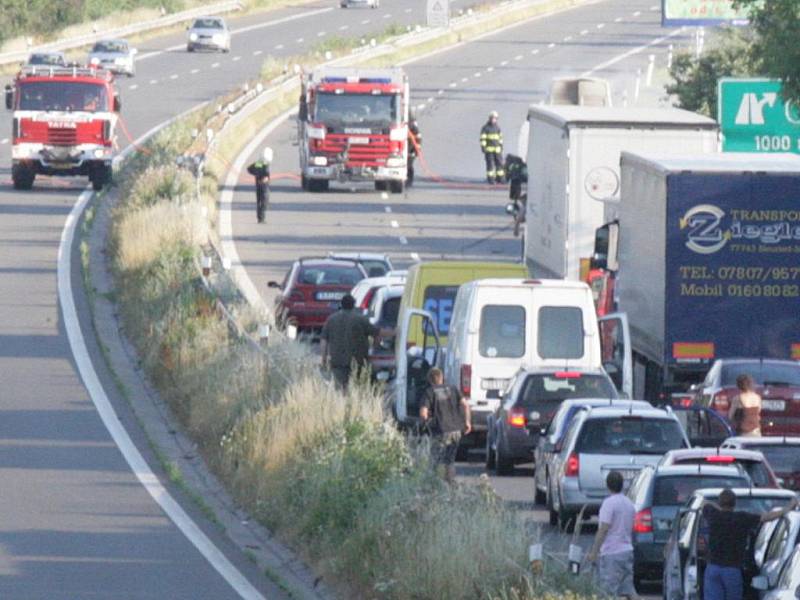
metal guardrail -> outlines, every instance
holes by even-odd
[[[134,34],[150,30],[168,27],[199,16],[210,14],[216,14],[235,11],[242,8],[240,0],[226,0],[224,1],[174,13],[170,15],[133,24],[114,29],[97,32],[29,47],[23,50],[0,53],[0,65],[5,65],[25,61],[30,53],[37,52],[59,51],[89,45],[101,39],[125,37]]]

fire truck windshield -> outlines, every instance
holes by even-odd
[[[62,81],[32,81],[19,83],[20,92],[18,110],[47,111],[78,111],[91,112],[108,111],[108,99],[105,86],[93,83]]]
[[[315,121],[332,125],[350,125],[383,126],[396,123],[398,119],[399,95],[345,94],[321,93],[317,95]]]

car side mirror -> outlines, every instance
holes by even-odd
[[[5,103],[6,109],[11,110],[13,106],[13,89],[11,85],[5,85]]]
[[[113,101],[113,111],[116,112],[120,112],[121,110],[121,100],[119,96],[115,94]]]
[[[281,285],[276,281],[269,281],[267,285],[268,285],[268,288],[281,289],[282,289]]]
[[[769,583],[767,577],[762,575],[759,575],[752,578],[751,586],[755,589],[761,591],[765,591],[769,589]]]

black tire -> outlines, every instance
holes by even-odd
[[[195,49],[194,48],[192,45],[187,45],[187,52],[191,53],[194,52]]]
[[[461,462],[469,462],[469,448],[462,443],[460,443],[457,449],[456,454],[456,461]]]
[[[495,460],[494,451],[491,445],[491,435],[487,432],[486,446],[485,455],[485,466],[487,471],[492,471],[495,467]]]
[[[534,482],[534,500],[535,504],[540,505],[544,505],[546,502],[546,493],[541,491],[537,488]]]
[[[36,174],[33,170],[20,165],[16,165],[12,167],[12,180],[14,189],[19,190],[29,190],[33,188]]]
[[[303,174],[301,174],[301,189],[305,191],[307,191],[309,187],[308,182],[308,178]]]
[[[546,507],[548,511],[548,521],[551,526],[556,526],[558,523],[558,515],[553,507],[550,484],[549,479],[547,481],[546,503]]]
[[[404,181],[390,181],[389,186],[391,193],[396,194],[402,194],[404,190]]]
[[[386,181],[375,181],[374,186],[375,184],[375,190],[378,191],[385,191],[389,188]]]
[[[495,453],[495,468],[497,475],[504,476],[510,476],[514,474],[515,466],[513,460],[504,453],[501,449],[501,445],[498,443]]]
[[[328,180],[320,180],[320,184],[319,191],[323,192],[327,192],[328,191],[330,186],[329,187],[330,181]]]

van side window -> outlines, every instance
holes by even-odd
[[[583,309],[576,307],[543,307],[539,310],[538,321],[538,355],[544,359],[570,359],[583,357],[584,353]]]
[[[526,318],[525,309],[521,306],[486,305],[482,308],[479,335],[479,351],[482,356],[492,358],[518,358],[525,355],[525,322]]]

